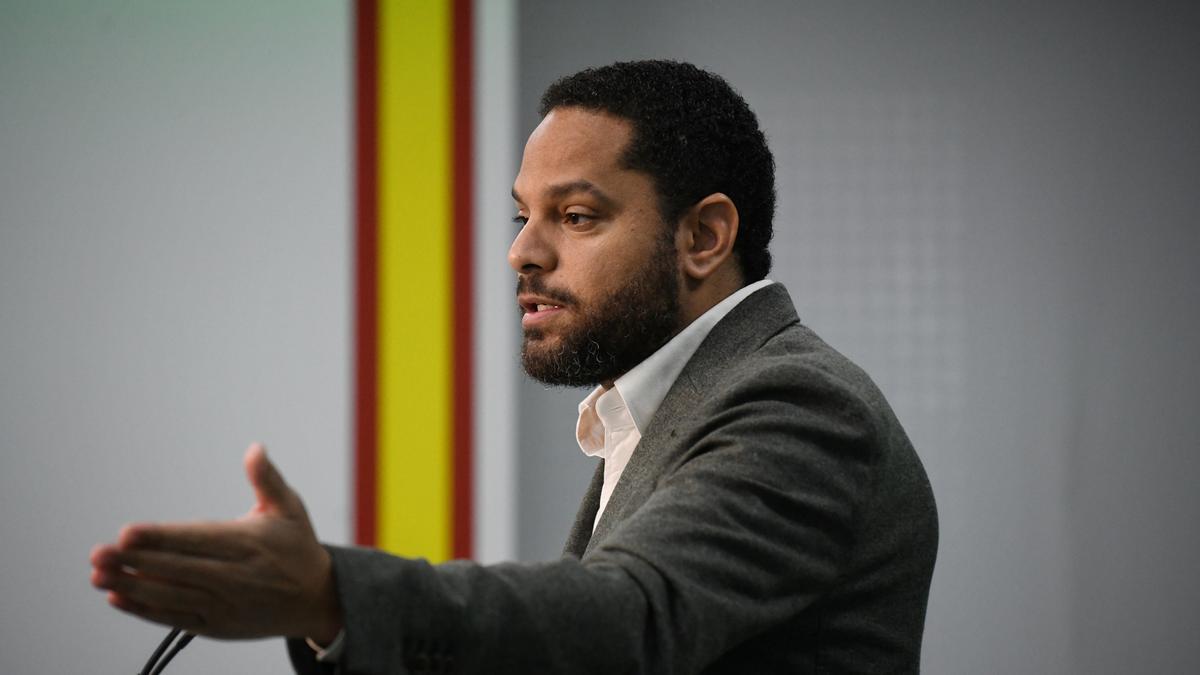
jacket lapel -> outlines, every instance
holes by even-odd
[[[564,546],[563,555],[578,558],[582,556],[593,534],[593,526],[598,508],[603,483],[604,463],[602,459],[598,465],[577,513],[576,518]]]
[[[718,381],[725,370],[759,348],[766,341],[787,326],[799,321],[789,295],[783,286],[777,283],[759,290],[746,298],[717,323],[681,372],[651,420],[611,496],[593,534],[590,529],[598,507],[598,499],[603,479],[603,464],[597,471],[580,514],[590,505],[591,518],[587,520],[588,538],[582,539],[581,556],[599,545],[621,521],[642,505],[657,486],[657,482],[681,452],[672,446],[682,424],[686,425],[712,383]],[[578,518],[567,547],[577,542],[575,535],[580,525]]]

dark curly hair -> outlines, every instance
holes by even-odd
[[[756,117],[743,98],[721,77],[687,63],[664,60],[622,62],[585,70],[559,79],[547,88],[541,99],[540,116],[560,107],[576,107],[608,113],[631,121],[634,135],[623,157],[624,167],[649,173],[657,188],[660,213],[666,222],[674,223],[687,209],[709,194],[720,192],[731,198],[739,213],[739,230],[734,248],[746,284],[765,278],[772,264],[769,249],[775,205],[774,161]]]

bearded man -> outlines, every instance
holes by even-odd
[[[542,97],[542,121],[528,140],[513,192],[520,230],[510,250],[524,334],[522,361],[529,375],[547,384],[596,387],[580,405],[576,439],[585,453],[602,458],[559,561],[540,564],[427,563],[368,550],[319,545],[298,498],[256,446],[247,454],[247,470],[260,500],[254,516],[234,523],[143,525],[125,528],[117,544],[96,549],[93,580],[117,607],[154,621],[220,637],[286,636],[294,666],[301,672],[841,673],[916,672],[937,538],[936,512],[926,473],[884,398],[866,375],[800,323],[786,289],[767,280],[775,194],[773,160],[754,113],[723,79],[688,64],[647,60],[586,70],[554,83]]]

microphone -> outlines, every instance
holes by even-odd
[[[161,642],[141,670],[137,675],[159,675],[170,661],[191,641],[195,638],[194,634],[186,632],[174,627]],[[182,634],[181,638],[177,641],[174,640]]]

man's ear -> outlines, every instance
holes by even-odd
[[[680,233],[683,238],[681,249],[681,267],[686,277],[698,281],[707,279],[723,267],[732,255],[738,231],[739,218],[736,206],[730,198],[722,193],[713,193],[698,202],[685,214]]]

